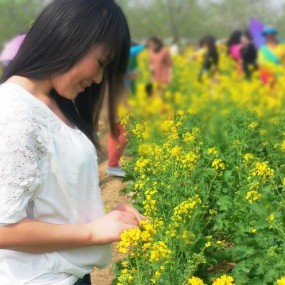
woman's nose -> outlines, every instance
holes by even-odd
[[[93,82],[96,84],[100,84],[102,81],[103,77],[104,69],[100,69],[100,71],[96,72],[96,74],[93,78]]]

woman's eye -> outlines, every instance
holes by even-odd
[[[98,61],[99,66],[102,68],[106,67],[103,65],[105,64],[100,61]]]

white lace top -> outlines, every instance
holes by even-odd
[[[0,86],[0,226],[16,223],[27,217],[51,223],[60,224],[84,223],[102,216],[104,212],[99,186],[97,154],[93,145],[89,140],[80,130],[70,128],[62,121],[42,102],[18,85],[10,83],[5,83]],[[31,254],[8,250],[0,250],[0,285],[44,284],[63,285],[71,285],[77,280],[93,270],[93,266],[102,267],[107,265],[111,256],[111,245],[86,247],[43,254]]]

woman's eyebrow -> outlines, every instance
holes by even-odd
[[[114,50],[111,49],[110,51],[110,48],[106,48],[105,50],[101,50],[100,56],[101,60],[107,63],[109,63],[113,60],[114,56]]]
[[[112,61],[113,59],[113,57],[111,53],[106,54],[108,55],[105,54],[102,58],[104,61],[104,62],[108,62],[108,63]]]

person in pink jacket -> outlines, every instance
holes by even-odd
[[[149,56],[149,61],[152,78],[152,83],[157,84],[158,84],[159,88],[164,88],[171,83],[172,65],[172,61],[170,53],[168,49],[164,47],[162,40],[155,36],[153,36],[148,40]]]

